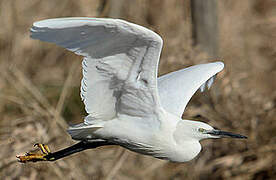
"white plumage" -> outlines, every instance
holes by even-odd
[[[88,114],[83,123],[69,128],[69,132],[73,139],[91,141],[101,139],[120,145],[136,152],[160,158],[178,162],[189,161],[199,153],[201,148],[199,140],[206,138],[212,138],[223,137],[213,133],[214,129],[205,123],[180,119],[188,102],[197,89],[205,90],[206,85],[209,89],[214,80],[216,74],[222,70],[224,66],[222,62],[197,65],[165,75],[157,79],[157,71],[159,59],[163,43],[161,37],[152,31],[141,26],[118,19],[90,18],[61,18],[40,21],[34,23],[30,33],[32,38],[54,43],[84,57],[82,64],[83,70],[83,78],[81,82],[81,96]]]

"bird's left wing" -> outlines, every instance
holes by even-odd
[[[221,62],[215,62],[211,63],[203,64],[196,65],[164,75],[158,78],[158,87],[161,103],[165,110],[179,117],[181,117],[186,106],[193,95],[199,88],[203,92],[207,85],[208,89],[209,89],[214,81],[216,74],[224,68],[224,64]]]
[[[160,106],[157,88],[157,69],[162,46],[162,41],[161,37],[152,31],[141,26],[117,19],[93,18],[59,18],[40,21],[34,23],[31,29],[31,38],[54,43],[84,57],[83,64],[83,76],[81,88],[81,95],[89,115],[86,119],[85,123],[90,124],[96,119],[107,120],[111,119],[120,114],[141,117],[157,115],[155,110]]]

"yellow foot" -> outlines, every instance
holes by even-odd
[[[51,152],[48,146],[40,143],[36,143],[35,145],[34,143],[34,147],[38,147],[40,149],[43,154],[49,154]]]
[[[50,151],[49,147],[46,145],[38,143],[37,142],[34,146],[34,147],[38,147],[42,153],[37,153],[27,152],[25,155],[21,156],[15,156],[17,157],[19,162],[24,163],[28,162],[28,161],[32,162],[43,161],[48,161],[49,159],[45,157],[48,155],[49,155]]]

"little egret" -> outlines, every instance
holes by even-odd
[[[203,122],[181,119],[182,114],[189,100],[199,88],[202,92],[207,86],[208,90],[214,81],[216,74],[224,68],[224,64],[220,62],[196,65],[157,78],[158,64],[163,42],[160,36],[147,28],[119,19],[97,18],[62,18],[42,20],[34,23],[31,29],[31,38],[54,43],[84,57],[82,62],[83,76],[81,83],[81,96],[88,114],[84,119],[83,123],[70,127],[68,131],[72,138],[81,142],[59,151],[51,153],[47,145],[35,144],[42,150],[42,154],[28,153],[23,156],[17,156],[20,162],[34,161],[53,161],[77,152],[106,145],[119,145],[135,152],[175,162],[185,162],[191,160],[198,155],[201,150],[200,140],[208,138],[220,138],[224,137],[239,138],[247,138],[244,136],[219,130]]]

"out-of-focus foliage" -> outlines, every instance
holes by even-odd
[[[150,0],[138,0],[88,1],[84,0],[54,1],[39,1],[1,0],[0,5],[0,99],[0,179],[112,179],[246,179],[272,179],[276,177],[276,165],[275,161],[276,141],[275,105],[276,101],[276,38],[275,34],[276,24],[276,13],[272,11],[275,1],[269,0],[217,1],[218,33],[218,49],[215,58],[209,55],[193,44],[190,0],[172,0],[168,1]],[[201,115],[200,120],[207,122],[216,127],[246,135],[250,138],[245,141],[231,139],[211,140],[206,140],[202,142],[204,148],[199,156],[193,161],[180,164],[172,163],[126,151],[119,147],[105,147],[83,152],[52,163],[36,163],[20,164],[16,162],[15,155],[29,150],[35,142],[41,142],[49,145],[52,150],[58,150],[74,143],[65,131],[69,124],[80,122],[86,114],[79,96],[79,87],[81,75],[81,58],[54,45],[36,41],[29,38],[29,29],[34,21],[50,18],[66,16],[119,17],[152,29],[163,37],[164,43],[159,72],[163,74],[195,64],[221,59],[225,62],[225,70],[219,74],[215,84],[210,91],[203,94],[197,93],[189,104],[183,116],[190,117]]]

